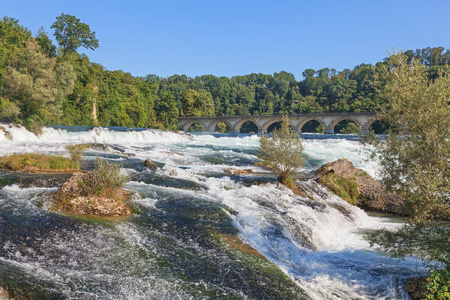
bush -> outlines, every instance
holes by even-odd
[[[433,299],[439,300],[446,299],[450,299],[450,271],[445,269],[441,270],[437,270],[433,272],[428,276],[424,285],[425,286],[424,299]]]
[[[82,144],[68,145],[65,146],[66,150],[68,151],[70,155],[72,160],[76,162],[79,162],[84,152],[88,149],[92,147],[92,145],[91,144],[83,143]]]
[[[260,159],[267,162],[267,164],[271,166],[272,172],[276,175],[279,182],[288,186],[288,180],[291,175],[304,165],[305,159],[302,153],[304,148],[302,139],[298,133],[295,133],[289,125],[289,119],[285,115],[280,129],[275,129],[270,136],[266,135],[261,136],[260,141],[260,146],[257,151],[256,156]]]
[[[110,162],[104,159],[97,158],[96,163],[96,169],[84,178],[83,182],[79,183],[79,185],[82,189],[81,194],[82,196],[91,197],[93,196],[109,198],[116,198],[122,196],[122,194],[117,192],[123,188],[126,182],[129,181],[129,176],[121,174],[120,170],[122,166],[120,163],[116,163]]]

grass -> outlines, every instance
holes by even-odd
[[[74,171],[79,170],[79,161],[78,161],[60,156],[41,154],[12,154],[14,155],[0,157],[0,168],[9,169],[15,171],[43,172],[60,171]]]
[[[351,204],[356,205],[358,202],[358,198],[359,194],[357,182],[355,177],[345,178],[334,173],[329,173],[323,176],[322,176],[320,181],[324,184],[336,194]]]
[[[79,184],[80,187],[82,187],[82,196],[91,197],[102,197],[114,199],[119,195],[118,191],[122,189],[127,181],[129,181],[129,176],[121,174],[120,170],[122,166],[120,163],[116,163],[110,162],[104,159],[97,158],[96,163],[96,170],[95,170],[81,182]]]

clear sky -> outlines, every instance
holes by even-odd
[[[85,52],[93,62],[99,63],[109,70],[122,70],[136,76],[154,74],[165,77],[175,74],[185,74],[191,77],[207,74],[228,77],[253,73],[272,74],[283,70],[294,74],[297,80],[301,80],[303,71],[308,68],[317,69],[328,67],[340,71],[346,68],[353,69],[357,64],[381,62],[393,46],[405,50],[440,46],[450,49],[450,0],[314,0],[306,1],[270,0],[167,0],[163,1],[111,0],[26,0],[0,0],[0,17],[7,16],[16,19],[35,34],[42,25],[53,39],[53,31],[50,27],[61,13],[74,15],[96,32],[100,47],[94,51],[80,48],[79,52]]]

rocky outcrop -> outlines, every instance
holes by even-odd
[[[408,293],[412,300],[419,300],[424,299],[423,293],[425,292],[424,284],[426,281],[427,277],[425,275],[424,277],[414,278],[409,279],[405,284],[405,289]]]
[[[75,173],[66,181],[55,195],[53,199],[53,204],[51,209],[57,211],[70,214],[100,216],[119,216],[130,215],[131,211],[127,201],[131,195],[128,192],[122,189],[117,189],[114,193],[114,197],[105,198],[107,197],[85,195],[86,185],[93,181],[91,179],[94,173],[87,171]]]
[[[316,171],[319,176],[317,181],[325,185],[335,193],[351,203],[366,209],[392,213],[398,213],[404,202],[402,197],[394,193],[386,191],[385,186],[381,183],[371,178],[366,172],[361,169],[354,167],[352,163],[346,159],[340,159],[326,164]]]
[[[3,131],[5,136],[8,140],[13,140],[11,133],[8,131],[2,126],[0,126],[0,131]]]
[[[233,175],[241,175],[250,174],[254,172],[250,169],[245,169],[247,170],[241,169],[229,168],[224,170],[227,173]]]
[[[144,161],[144,166],[153,170],[156,170],[157,168],[157,166],[149,159],[148,159]]]

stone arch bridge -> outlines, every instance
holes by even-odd
[[[186,132],[192,124],[196,123],[200,124],[205,128],[206,132],[214,132],[216,125],[220,122],[224,122],[230,126],[232,132],[240,132],[240,129],[243,124],[249,121],[253,122],[258,128],[258,133],[265,133],[270,125],[282,120],[282,115],[253,115],[249,116],[213,116],[191,117],[179,117],[180,129]],[[294,114],[288,115],[291,126],[300,133],[302,128],[307,122],[315,120],[324,126],[325,130],[325,134],[333,134],[336,124],[344,120],[351,120],[361,127],[363,133],[367,133],[370,127],[377,119],[375,113],[367,112],[363,113],[333,113],[311,114],[310,113]]]

